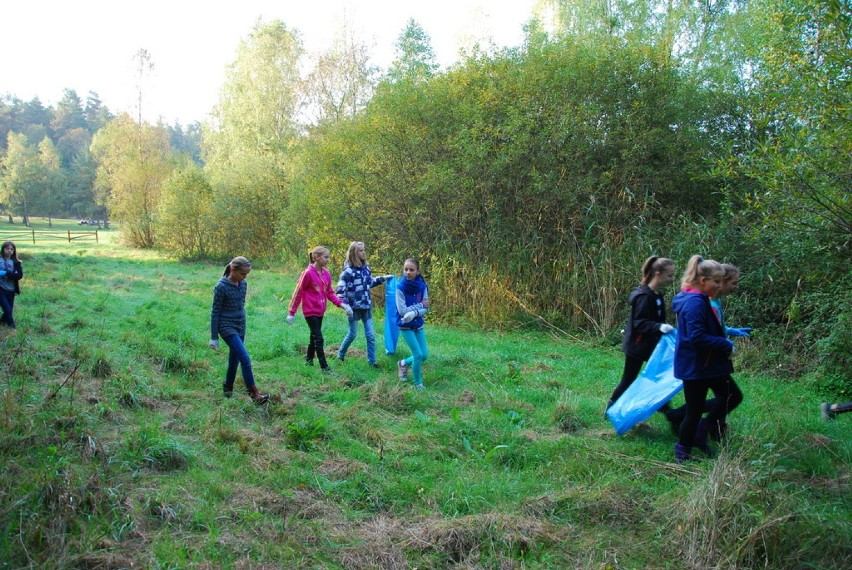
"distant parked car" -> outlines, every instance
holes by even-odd
[[[85,218],[81,218],[79,222],[78,221],[79,225],[87,225],[91,222],[90,221],[89,219],[84,217]]]

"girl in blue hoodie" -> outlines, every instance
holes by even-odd
[[[692,449],[695,444],[707,454],[711,451],[707,443],[707,429],[712,426],[719,431],[724,424],[727,411],[727,405],[713,405],[706,419],[702,420],[708,390],[712,390],[717,402],[726,403],[732,395],[731,357],[734,347],[733,342],[726,338],[722,324],[711,306],[710,299],[717,296],[722,286],[723,268],[717,261],[703,259],[697,254],[690,258],[683,277],[681,292],[673,298],[672,307],[678,318],[678,334],[676,343],[674,363],[674,376],[683,381],[686,413],[679,430],[679,439],[675,446],[675,460],[680,463],[692,458]],[[702,429],[699,433],[699,423],[703,420]]]
[[[411,351],[411,356],[398,361],[398,372],[400,381],[406,381],[408,369],[412,370],[415,389],[422,390],[426,389],[422,381],[422,364],[428,357],[428,351],[425,334],[423,316],[428,312],[429,302],[427,285],[420,272],[418,260],[411,258],[404,261],[403,276],[398,285],[396,293],[397,323],[401,335]]]

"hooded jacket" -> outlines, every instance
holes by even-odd
[[[399,329],[404,329],[417,330],[423,327],[424,322],[423,317],[429,310],[422,305],[424,301],[428,300],[428,289],[425,281],[421,275],[417,275],[415,279],[409,280],[403,276],[399,282],[396,293],[396,302],[397,314],[396,323]],[[402,318],[406,313],[414,310],[416,317],[407,323],[402,323]]]
[[[684,381],[724,377],[732,373],[733,367],[729,358],[734,344],[725,337],[723,327],[712,309],[708,295],[696,292],[680,292],[673,298],[672,307],[678,318],[678,332],[675,350],[674,367],[674,377]]]
[[[19,280],[23,278],[23,271],[21,262],[13,259],[7,260],[4,258],[0,258],[0,269],[4,269],[6,273],[3,278],[12,283],[15,294],[20,294]]]
[[[631,308],[631,312],[626,324],[622,348],[625,354],[643,360],[649,359],[662,334],[659,329],[661,323],[665,322],[666,316],[663,296],[652,289],[647,285],[643,284],[633,289],[628,298],[628,302]]]
[[[320,317],[324,316],[327,306],[327,301],[331,301],[335,305],[339,307],[343,304],[331,288],[331,275],[325,267],[320,271],[313,265],[308,265],[299,278],[290,302],[288,314],[293,317],[301,304],[303,316],[308,317],[315,316]]]
[[[336,295],[349,304],[352,309],[366,310],[372,308],[370,289],[379,285],[385,282],[385,278],[381,276],[373,279],[369,268],[365,263],[358,267],[354,267],[347,262],[339,278],[336,289]]]

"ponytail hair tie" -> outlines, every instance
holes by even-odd
[[[698,261],[699,265],[701,262],[702,264],[704,260],[703,258],[699,256]]]

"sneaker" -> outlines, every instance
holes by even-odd
[[[222,386],[223,390],[223,396],[226,398],[231,398],[233,394],[233,387],[228,387],[224,382]]]
[[[306,365],[310,366],[314,366],[314,361],[312,360],[307,360],[305,361]]]
[[[369,363],[369,367],[375,369],[379,369],[381,368],[377,363],[373,362],[374,363]]]
[[[823,420],[833,420],[836,416],[836,412],[831,410],[831,404],[827,403],[821,403],[820,406],[821,416]]]
[[[335,378],[339,377],[339,375],[333,371],[330,367],[326,367],[321,369],[322,373],[333,378]]]
[[[401,360],[397,362],[399,380],[405,382],[403,381],[407,381],[407,370],[408,368],[404,360]]]
[[[340,362],[343,363],[345,359],[345,357],[340,355],[338,355],[334,358]]]
[[[420,391],[424,391],[426,390],[425,385],[421,384],[417,384],[414,386],[416,390]]]

